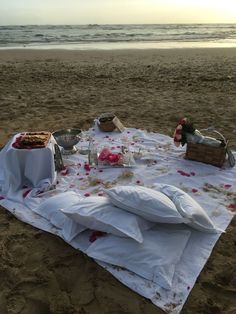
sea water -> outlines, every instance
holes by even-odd
[[[154,24],[104,25],[90,24],[88,25],[36,25],[0,26],[0,49],[18,48],[55,49],[124,49],[170,48],[203,47],[236,47],[236,24]]]

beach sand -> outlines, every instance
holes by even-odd
[[[101,112],[113,111],[126,126],[146,129],[171,135],[179,118],[186,116],[194,122],[198,129],[213,125],[229,139],[231,147],[236,148],[236,49],[221,49],[129,50],[105,51],[23,50],[0,50],[0,146],[4,145],[11,135],[21,131],[40,130],[52,131],[62,128],[70,127],[89,128],[94,120]],[[0,314],[9,314],[156,314],[162,312],[148,300],[135,293],[119,282],[110,274],[85,255],[73,249],[59,238],[20,222],[1,207],[0,215]],[[200,275],[183,309],[182,314],[221,314],[236,314],[236,219],[231,224],[216,245],[211,256]]]

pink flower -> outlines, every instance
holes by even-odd
[[[182,139],[182,129],[183,129],[182,125],[186,123],[187,119],[185,118],[181,119],[180,119],[177,125],[173,135],[174,143],[176,147],[179,147]]]
[[[139,184],[142,182],[139,180],[137,180],[136,183]]]
[[[90,195],[90,193],[85,193],[84,195],[85,197],[89,197]]]
[[[179,128],[177,127],[175,131],[176,136],[177,135],[181,135],[182,134],[182,130],[182,126],[180,126],[181,128]]]
[[[236,205],[234,204],[229,204],[228,207],[230,209],[236,209]]]
[[[193,188],[192,191],[194,193],[198,192],[198,189]]]
[[[232,185],[230,184],[225,184],[224,187],[226,189],[228,189],[232,187]]]
[[[110,154],[108,157],[108,161],[112,162],[113,163],[117,163],[119,161],[120,157],[120,155],[118,154]]]
[[[107,148],[103,148],[99,155],[98,159],[102,161],[104,161],[108,159],[108,157],[111,153],[109,149]]]

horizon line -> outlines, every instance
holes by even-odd
[[[182,23],[100,23],[87,23],[83,24],[78,23],[64,24],[51,24],[47,23],[37,24],[0,24],[0,26],[90,26],[88,25],[93,26],[114,25],[204,25],[208,24],[213,25],[223,24],[230,25],[236,24],[236,22],[217,22],[193,23],[184,22]]]

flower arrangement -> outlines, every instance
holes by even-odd
[[[106,164],[115,165],[123,164],[122,163],[123,159],[122,158],[122,154],[120,153],[112,153],[110,149],[108,147],[104,147],[100,153],[98,157],[98,160]]]
[[[175,129],[173,137],[175,146],[179,147],[181,143],[182,147],[183,146],[187,143],[187,138],[186,134],[193,134],[195,133],[195,129],[192,123],[188,122],[187,118],[184,118],[180,119]]]
[[[108,166],[108,167],[112,166],[121,167],[130,167],[135,165],[135,163],[132,152],[130,152],[127,148],[122,146],[120,152],[115,152],[110,149],[110,148],[106,146],[102,148],[98,154],[98,159],[97,157],[98,165],[99,166]]]

